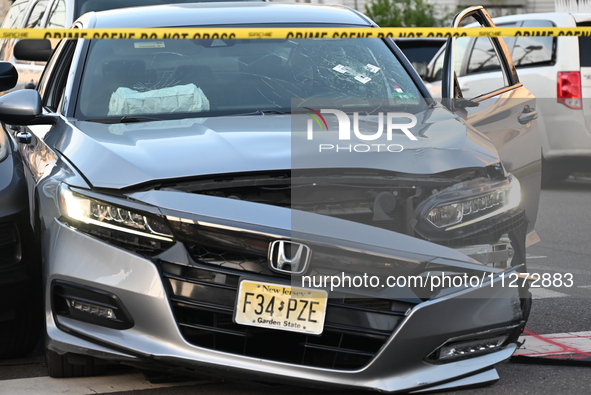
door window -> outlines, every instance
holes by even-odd
[[[521,36],[511,38],[512,43],[506,37],[505,40],[511,51],[513,60],[516,67],[524,67],[536,65],[553,64],[555,60],[555,38],[547,36]],[[546,20],[526,20],[519,26],[524,27],[554,27],[553,22]],[[500,25],[506,27],[509,25]]]
[[[34,5],[32,10],[25,24],[25,28],[32,28],[41,27],[41,22],[45,14],[48,3],[48,0],[41,0]]]
[[[501,69],[500,61],[494,48],[493,45],[488,37],[479,37],[475,41],[468,64],[468,67],[466,75],[490,71],[500,71]]]
[[[495,92],[513,85],[516,81],[517,77],[509,63],[511,60],[506,58],[510,56],[506,41],[501,37],[487,37],[484,36],[470,39],[470,43],[467,50],[463,50],[461,54],[456,50],[456,57],[465,58],[462,54],[468,54],[467,58],[463,63],[463,68],[455,68],[456,75],[460,77],[459,86],[465,92],[464,97],[474,99],[492,94]],[[474,22],[479,22],[473,15],[465,19],[474,27]],[[509,43],[512,47],[514,39],[510,38]],[[463,45],[458,38],[458,47]],[[486,22],[483,26],[487,26],[490,22]]]
[[[465,55],[466,51],[471,40],[469,37],[464,37],[456,39],[456,55],[454,59],[454,68],[457,73],[462,69],[462,65]],[[434,62],[429,74],[425,79],[428,83],[429,82],[441,81],[442,77],[445,53],[442,49],[438,54]]]
[[[66,28],[66,5],[64,0],[59,0],[54,2],[51,8],[49,15],[47,24],[47,28]]]
[[[52,111],[57,112],[63,99],[68,74],[75,50],[77,41],[73,40],[69,40],[64,42],[57,48],[49,62],[41,78],[38,89],[42,99],[44,107]]]
[[[6,15],[4,20],[2,24],[2,28],[16,28],[20,27],[25,15],[25,12],[28,4],[28,0],[16,0],[12,5],[10,9]]]
[[[19,28],[24,20],[25,14],[29,1],[27,0],[16,0],[11,7],[6,16],[2,24],[2,28]],[[9,44],[14,40],[0,40],[0,60],[11,61],[12,52],[10,49],[13,44]]]

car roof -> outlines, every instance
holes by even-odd
[[[140,28],[144,27],[201,26],[253,24],[272,25],[282,24],[293,25],[303,24],[310,25],[324,25],[331,24],[342,25],[375,26],[373,22],[359,12],[343,6],[330,6],[295,3],[238,2],[225,2],[221,3],[208,3],[174,4],[131,8],[84,14],[79,20],[84,28],[115,28],[119,27]]]
[[[579,12],[575,13],[563,12],[549,12],[547,13],[533,13],[521,14],[499,17],[493,19],[495,23],[499,24],[501,23],[528,20],[548,20],[553,22],[560,27],[574,27],[575,23],[578,22],[591,21],[591,13],[583,13]]]

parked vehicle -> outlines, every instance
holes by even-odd
[[[153,5],[173,3],[187,3],[217,1],[229,1],[226,0],[100,0],[14,0],[2,24],[2,28],[69,28],[78,17],[88,12],[99,11],[146,5]],[[25,61],[16,59],[13,52],[15,44],[20,40],[14,39],[0,40],[0,61],[5,61],[13,63],[19,72],[19,79],[15,89],[31,88],[35,87],[46,63],[41,59],[48,57],[43,51],[51,51],[51,48],[37,49],[40,53],[36,58]],[[258,1],[256,0],[241,0],[245,1]],[[56,39],[53,44],[57,43]]]
[[[573,171],[587,172],[591,167],[591,107],[588,103],[588,99],[591,95],[591,57],[586,49],[591,43],[591,37],[580,37],[519,36],[504,38],[513,57],[515,66],[519,72],[520,80],[538,99],[539,124],[541,134],[543,165],[542,177],[544,185],[550,185],[565,178]],[[484,38],[462,39],[460,50],[463,55],[458,60],[457,70],[459,83],[463,92],[472,96],[488,91],[500,78],[499,65],[492,54],[481,48]],[[591,26],[591,13],[576,13],[556,12],[524,14],[494,18],[495,24],[500,27],[584,27]],[[438,74],[442,71],[443,57],[442,50],[433,61],[426,81],[433,82],[439,80]]]
[[[2,129],[0,133],[0,299],[0,359],[22,357],[31,352],[37,344],[43,323],[42,316],[42,296],[41,267],[33,233],[29,220],[29,209],[27,187],[21,158],[11,134]],[[16,72],[11,79],[7,74],[13,66],[0,62],[0,72],[8,77],[0,80],[0,89],[10,89],[16,82]]]
[[[389,38],[237,39],[230,37],[177,40],[71,40],[61,42],[51,56],[37,89],[16,91],[0,98],[0,119],[18,142],[24,160],[32,204],[31,219],[39,236],[45,275],[46,351],[49,375],[59,377],[95,374],[100,362],[116,362],[148,368],[244,379],[388,391],[435,390],[498,380],[494,365],[510,357],[527,320],[531,302],[524,273],[526,240],[533,240],[538,200],[540,151],[535,119],[522,123],[510,115],[536,106],[535,99],[519,82],[509,58],[500,52],[511,86],[503,86],[481,101],[482,113],[471,108],[467,122],[450,110],[465,114],[467,100],[435,102],[402,52]],[[157,6],[86,14],[74,24],[79,28],[222,26],[324,27],[376,27],[366,16],[345,7],[270,3],[230,3]],[[458,16],[457,23],[472,16],[491,24],[483,7],[473,7]],[[39,42],[21,40],[15,53],[25,53]],[[515,286],[502,286],[502,280],[512,278]],[[432,278],[450,278],[435,287]],[[365,276],[373,280],[369,285],[357,282]],[[504,46],[502,40],[491,38],[493,45]]]

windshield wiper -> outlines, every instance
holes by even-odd
[[[128,116],[124,116],[118,120],[118,123],[127,123],[142,122],[161,121],[163,120],[159,118],[147,117],[138,117]]]
[[[85,120],[88,122],[93,122],[113,124],[118,123],[128,123],[145,122],[160,121],[164,120],[160,118],[142,117],[124,116],[120,118],[112,118],[94,119]]]
[[[289,114],[292,112],[288,110],[276,109],[260,109],[251,112],[235,114],[229,114],[227,115],[234,116],[239,116],[258,115],[277,114],[281,115],[284,114]]]

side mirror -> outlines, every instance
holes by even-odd
[[[18,73],[16,69],[11,62],[0,62],[0,91],[6,91],[11,89],[15,87],[17,83],[18,79]]]
[[[12,92],[0,97],[0,121],[13,125],[24,125],[34,123],[35,120],[41,116],[42,110],[41,98],[39,94],[36,90],[32,90],[26,89]]]
[[[15,44],[14,51],[14,55],[16,59],[26,61],[34,61],[47,62],[53,51],[50,40],[46,39],[24,39],[19,41]]]

